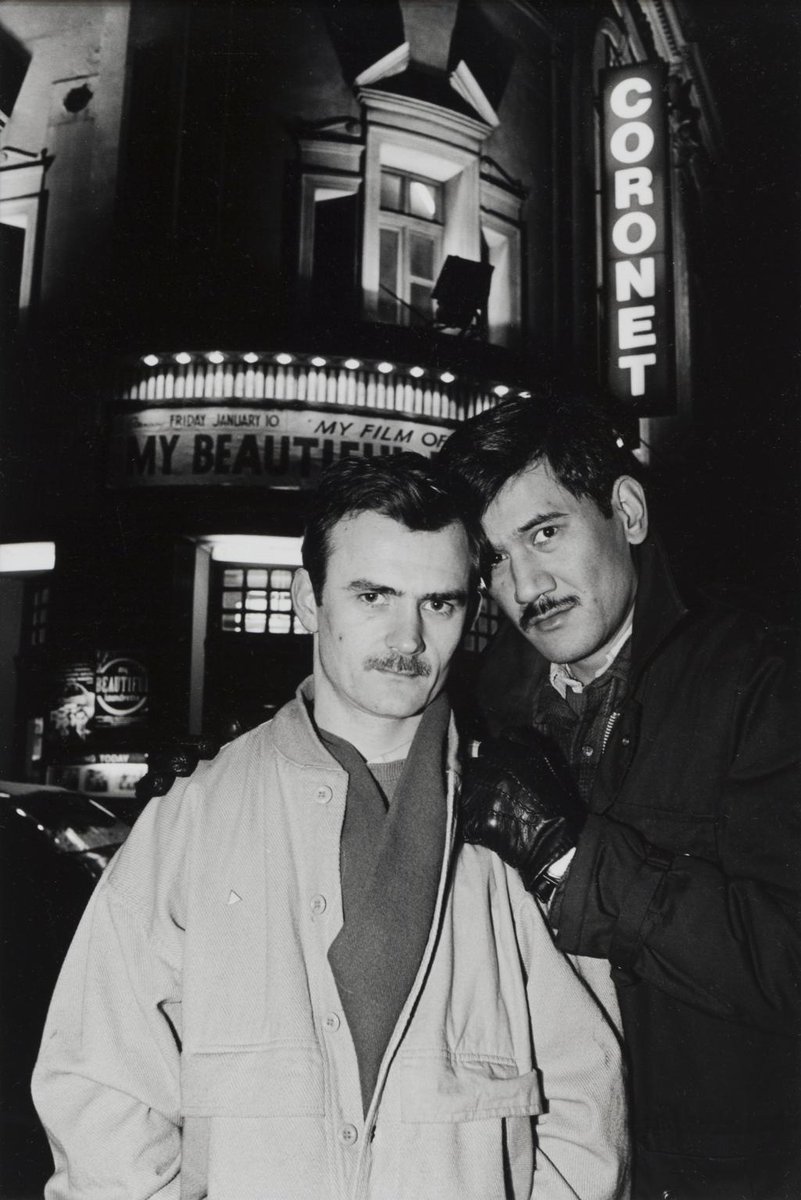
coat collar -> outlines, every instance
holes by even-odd
[[[310,714],[314,696],[313,676],[308,676],[297,688],[294,698],[282,707],[268,725],[275,745],[279,752],[299,766],[341,771],[341,767],[320,741]],[[459,738],[452,713],[449,717],[445,770],[455,775],[459,775]]]
[[[687,613],[688,609],[681,597],[662,545],[656,536],[650,535],[643,544],[635,549],[635,563],[638,575],[638,586],[635,604],[632,640],[632,670],[637,674]]]

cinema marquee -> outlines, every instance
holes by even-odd
[[[672,289],[670,248],[669,168],[665,94],[666,74],[662,64],[636,63],[602,72],[602,202],[604,258],[605,336],[608,388],[619,399],[630,404],[639,416],[667,414],[674,409]]]

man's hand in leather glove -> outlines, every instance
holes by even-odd
[[[494,851],[508,864],[517,869],[527,890],[546,903],[550,900],[555,882],[547,877],[548,868],[566,855],[575,845],[587,813],[567,767],[554,744],[534,729],[521,727],[509,730],[503,736],[482,740],[477,755],[464,763],[460,807],[460,824],[463,841],[484,846]]]
[[[143,803],[154,797],[166,794],[174,783],[177,777],[186,777],[192,774],[201,759],[207,759],[215,757],[220,748],[220,744],[212,739],[203,738],[199,739],[178,741],[166,749],[160,750],[151,755],[147,774],[136,783],[135,790],[137,800]]]

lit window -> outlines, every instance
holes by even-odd
[[[381,174],[381,195],[380,206],[382,210],[406,214],[424,220],[441,222],[442,204],[442,189],[440,185],[431,180],[417,179],[407,175],[383,170]]]
[[[346,119],[339,130],[331,125],[323,135],[311,134],[300,139],[300,221],[298,249],[299,309],[306,316],[311,312],[328,319],[333,307],[340,313],[357,304],[355,265],[358,257],[362,145],[349,129]]]
[[[28,645],[35,647],[43,645],[46,638],[47,621],[50,596],[50,588],[48,584],[34,583],[29,587],[28,598]]]
[[[221,573],[216,625],[223,633],[268,634],[305,634],[306,630],[293,614],[290,589],[293,572],[285,567],[243,567],[225,567]]]
[[[9,146],[4,149],[2,166],[0,166],[0,211],[0,320],[4,328],[9,331],[17,325],[18,319],[24,323],[27,313],[35,298],[36,246],[40,225],[40,199],[45,193],[43,181],[46,163],[44,155],[36,157],[24,151]]]
[[[498,122],[479,106],[482,119],[467,119],[451,110],[368,85],[358,90],[366,121],[361,277],[363,312],[367,319],[402,325],[427,323],[436,316],[430,294],[448,255],[493,266],[488,305],[477,332],[495,343],[512,346],[519,337],[521,323],[522,189],[486,163],[484,142]],[[468,103],[476,99],[474,85]]]
[[[442,207],[442,186],[431,180],[424,180],[396,172],[381,171],[381,209],[379,219],[379,287],[378,320],[394,324],[411,325],[425,323],[433,318],[431,294],[441,264],[442,252],[442,231],[440,226]]]

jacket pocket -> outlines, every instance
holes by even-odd
[[[404,1123],[419,1124],[437,1122],[449,1123],[541,1114],[545,1108],[537,1070],[520,1074],[515,1061],[507,1059],[493,1059],[482,1056],[414,1054],[408,1053],[401,1060],[401,1118]]]
[[[324,1112],[323,1064],[318,1048],[314,1045],[276,1045],[251,1047],[184,1054],[182,1062],[182,1097],[184,1114],[188,1116],[285,1117],[296,1116],[321,1116]]]

